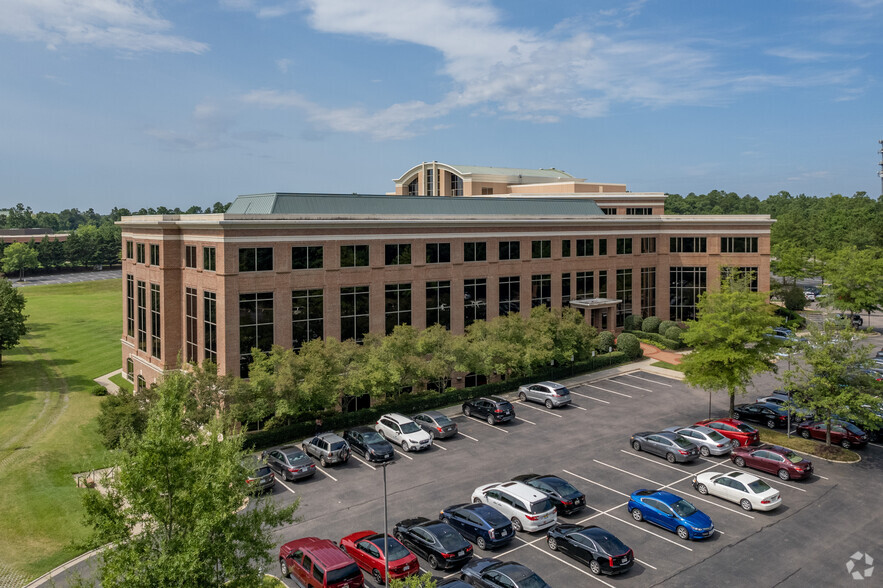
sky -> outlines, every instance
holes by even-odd
[[[21,202],[37,211],[190,206],[232,201],[236,195],[267,192],[387,193],[395,188],[392,180],[422,161],[524,168],[557,168],[589,181],[625,183],[632,192],[704,193],[716,189],[762,197],[782,191],[811,195],[881,193],[879,140],[883,139],[883,0],[681,0],[189,0],[0,0],[0,209]]]

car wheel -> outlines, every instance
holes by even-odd
[[[553,404],[551,400],[547,399],[545,402],[545,405],[547,409],[551,409],[553,408]]]
[[[740,506],[746,511],[751,511],[752,507],[751,502],[747,499],[742,499],[740,502]]]
[[[677,531],[677,535],[682,539],[687,540],[691,537],[689,537],[689,533],[686,527],[682,526],[678,526]]]
[[[495,424],[494,417],[490,415],[487,418],[487,420],[488,424],[493,425]]]
[[[598,561],[594,559],[592,559],[589,563],[589,568],[592,573],[598,576],[601,572],[601,567]]]
[[[434,570],[436,570],[440,568],[439,562],[437,558],[434,554],[430,554],[427,559],[429,566]]]
[[[327,461],[324,455],[320,457],[320,463],[323,467],[327,467]]]
[[[634,508],[631,512],[632,517],[635,521],[640,522],[643,520],[643,515],[639,508]]]
[[[700,448],[700,453],[703,457],[707,457],[710,455],[710,451],[708,447],[702,446]]]
[[[409,452],[411,451],[410,444],[407,442],[409,441],[403,441],[402,444],[402,448],[405,452]]]
[[[733,418],[736,420],[742,420],[742,417],[740,413],[736,412],[734,412]]]
[[[280,572],[281,576],[286,578],[290,576],[290,572],[284,558],[280,558],[279,560],[280,568]]]
[[[520,392],[519,395],[519,400],[523,402],[527,400],[527,397],[525,393],[524,392]]]
[[[463,414],[468,417],[471,416],[471,409],[467,406],[463,408]]]
[[[666,456],[667,461],[670,463],[674,463],[676,462],[676,458],[674,454],[672,453],[668,453]]]
[[[811,438],[811,434],[810,434],[809,430],[805,430],[801,431],[801,435],[804,439],[808,439],[807,440]]]
[[[708,495],[708,490],[706,486],[703,484],[698,484],[697,486],[697,490],[700,494],[704,495]]]
[[[523,531],[523,526],[520,520],[516,517],[512,517],[511,522],[512,520],[513,528],[516,532],[520,532]]]
[[[737,439],[732,439],[732,446],[733,448],[737,448],[741,446],[741,442]]]
[[[375,581],[378,585],[383,585],[383,577],[378,569],[373,569],[372,574],[373,577]]]
[[[551,536],[547,538],[547,542],[549,547],[552,551],[557,551],[558,548],[556,539],[555,538]]]
[[[641,445],[638,441],[634,441],[632,444],[632,448],[633,447],[635,451],[641,451]]]
[[[767,419],[766,426],[770,429],[775,429],[777,425],[777,424],[776,420],[771,419]]]
[[[394,531],[393,536],[401,543],[403,542],[403,538],[401,532],[399,531]]]
[[[487,549],[486,541],[483,537],[479,536],[476,540],[476,544],[480,549],[485,550]]]
[[[739,467],[745,467],[745,460],[741,457],[736,457],[734,460],[735,465]]]
[[[783,468],[784,469],[779,469],[778,473],[778,477],[781,479],[786,481],[790,479],[790,475],[788,471],[787,470]]]
[[[851,446],[851,444],[849,440],[847,439],[843,439],[841,442],[841,446],[845,449],[849,449]]]

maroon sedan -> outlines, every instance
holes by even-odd
[[[746,447],[734,448],[730,456],[732,461],[739,467],[748,467],[778,475],[782,480],[810,478],[813,471],[812,462],[790,450],[779,446],[765,444],[758,447]]]
[[[830,434],[832,443],[839,444],[845,448],[865,446],[869,440],[868,435],[863,431],[854,425],[848,422],[836,420],[832,420]],[[806,439],[811,438],[826,441],[826,422],[818,421],[816,422],[804,423],[797,427],[797,432]]]
[[[734,447],[755,445],[759,445],[759,433],[755,428],[738,420],[730,418],[719,418],[702,420],[694,424],[708,427],[717,431],[726,438],[733,440]]]

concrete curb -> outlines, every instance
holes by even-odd
[[[46,573],[24,586],[23,588],[36,588],[44,585],[59,574],[84,561],[100,553],[109,546],[105,545],[87,552],[65,563]]]

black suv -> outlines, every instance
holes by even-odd
[[[763,424],[772,429],[779,427],[786,427],[788,416],[786,410],[772,403],[754,403],[752,404],[742,404],[734,406],[734,418],[743,421],[751,421]]]
[[[467,401],[462,405],[463,414],[468,417],[473,416],[487,420],[488,424],[492,425],[504,422],[509,421],[515,418],[515,411],[513,405],[508,401],[500,397],[492,396]]]
[[[370,461],[383,462],[392,460],[394,457],[394,449],[392,445],[373,429],[369,427],[359,427],[357,428],[344,431],[343,437],[349,445],[352,450]]]
[[[585,495],[568,482],[554,475],[525,474],[514,477],[512,481],[520,481],[548,496],[556,509],[558,514],[565,515],[571,514],[583,508],[586,503]]]

